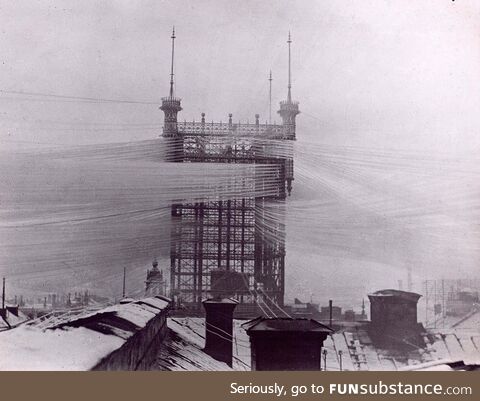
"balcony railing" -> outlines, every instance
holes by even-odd
[[[169,102],[176,103],[181,102],[181,98],[174,97],[172,96],[167,96],[169,97],[164,97],[161,99],[163,103],[164,102]]]
[[[289,133],[283,125],[271,124],[244,124],[238,123],[234,124],[226,123],[188,122],[178,122],[177,125],[178,133],[185,135],[227,136],[251,136],[274,137],[282,138]]]

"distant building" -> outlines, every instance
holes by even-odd
[[[166,296],[166,283],[163,276],[163,272],[158,269],[158,263],[156,259],[154,259],[151,270],[147,270],[147,275],[145,293],[146,296],[155,296],[159,295],[162,296]]]
[[[342,312],[342,308],[338,306],[332,306],[332,321],[340,321],[344,319]],[[320,309],[320,320],[325,321],[329,320],[330,316],[330,307],[327,306],[323,307],[323,305]]]
[[[314,319],[326,324],[330,323],[330,306],[319,306],[319,304],[309,302],[305,303],[295,297],[293,304],[285,305],[284,310],[288,312],[293,318],[301,318]],[[332,305],[332,322],[336,324],[340,324],[344,321],[363,321],[368,319],[365,310],[365,304],[362,300],[362,313],[357,313],[351,309],[346,310],[343,312],[341,307]]]
[[[460,291],[453,291],[449,292],[446,304],[446,315],[451,316],[463,316],[473,311],[476,306],[480,305],[479,295],[477,291],[472,290],[468,288],[466,288]]]

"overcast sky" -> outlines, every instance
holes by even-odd
[[[0,90],[160,102],[160,98],[168,93],[170,38],[171,26],[176,25],[176,94],[183,99],[181,118],[198,118],[202,111],[207,112],[207,119],[226,120],[230,111],[236,118],[252,120],[258,111],[264,120],[268,115],[268,72],[272,68],[274,104],[286,96],[287,60],[286,38],[290,29],[293,39],[293,97],[300,101],[299,136],[323,143],[383,146],[444,151],[464,150],[473,151],[479,147],[480,97],[480,3],[474,0],[356,1],[145,1],[0,1]],[[110,130],[90,130],[92,123],[137,124],[162,124],[162,115],[155,105],[62,103],[55,102],[21,101],[14,95],[0,93],[1,139],[50,143],[74,143],[145,139],[157,136],[161,128]]]
[[[433,155],[476,156],[480,148],[480,3],[476,0],[427,0],[205,1],[67,1],[0,1],[0,148],[130,141],[157,138],[161,133],[163,114],[158,108],[162,97],[168,94],[171,28],[176,26],[176,95],[182,98],[183,109],[178,119],[199,119],[202,111],[209,119],[226,121],[230,112],[236,119],[253,121],[257,112],[263,121],[268,118],[268,73],[272,69],[274,112],[280,100],[286,98],[288,54],[286,41],[289,29],[292,34],[293,97],[300,102],[297,133],[298,142],[381,149],[418,151],[420,161]],[[364,233],[347,232],[340,240],[347,249],[358,248],[369,255],[361,262],[357,253],[332,260],[320,246],[325,264],[335,264],[335,274],[348,276],[354,271],[363,271],[360,283],[367,283],[381,271],[389,274],[413,254],[417,266],[428,265],[431,270],[443,263],[442,274],[459,267],[461,258],[468,259],[462,274],[478,268],[478,216],[474,214],[479,184],[471,174],[459,180],[455,174],[442,181],[442,169],[438,169],[426,201],[421,181],[401,171],[389,172],[387,164],[377,192],[358,200],[360,204],[384,195],[386,205],[393,209],[411,208],[409,195],[427,219],[429,206],[437,207],[434,229],[422,222],[424,233],[387,219],[382,232],[375,221],[386,218],[382,208],[373,217],[350,201],[359,197],[346,183],[339,192],[355,195],[324,213],[335,218],[335,207],[369,221]],[[290,249],[287,257],[290,295],[320,290],[328,278],[315,266],[320,256]],[[116,103],[84,103],[67,99],[12,94],[17,92],[138,101],[146,104]],[[342,182],[336,176],[310,168],[311,180],[335,186]],[[306,190],[297,179],[292,200],[302,200]],[[445,241],[433,248],[426,235],[438,235]],[[384,194],[385,185],[397,186],[390,199]],[[310,197],[320,203],[323,188]],[[321,238],[318,233],[304,232],[305,238]],[[305,272],[301,282],[295,280],[298,270]],[[472,210],[472,216],[457,215],[464,210]]]

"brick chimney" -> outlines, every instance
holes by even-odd
[[[238,302],[229,298],[211,298],[202,302],[206,312],[206,319],[205,323],[206,327],[206,341],[204,351],[215,359],[225,363],[231,367],[232,363],[233,337],[233,312]]]

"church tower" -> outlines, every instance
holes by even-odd
[[[291,92],[291,44],[292,42],[290,32],[287,40],[288,46],[288,86],[287,101],[280,101],[280,109],[278,112],[282,119],[283,125],[285,129],[285,139],[295,140],[295,136],[296,124],[295,120],[297,115],[300,113],[299,108],[299,102],[292,101]]]

